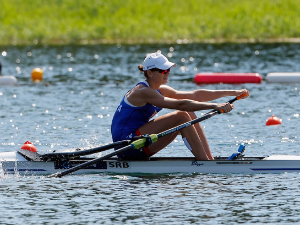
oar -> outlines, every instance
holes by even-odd
[[[58,172],[47,177],[60,177],[64,176],[68,174],[84,168],[109,158],[123,152],[133,149],[139,149],[145,146],[145,144],[147,140],[146,138],[142,138],[133,142],[129,145],[111,153],[104,156],[81,164],[61,172]],[[193,120],[189,122],[185,123],[173,128],[158,134],[151,134],[150,137],[153,143],[154,142],[155,142],[160,138],[169,134],[177,131],[192,125],[196,123],[207,119],[217,114],[222,113],[219,111],[215,111],[211,113],[199,118]]]
[[[237,100],[239,100],[243,98],[244,97],[250,96],[249,95],[249,91],[245,94],[243,94],[232,99],[228,101],[230,104],[231,104]]]
[[[139,149],[145,146],[146,142],[147,142],[147,138],[143,138],[133,142],[129,145],[111,153],[99,158],[94,159],[76,166],[61,172],[58,172],[47,177],[54,177],[59,178],[66,175],[79,170],[87,167],[91,165],[99,162],[126,151],[128,151],[132,149]],[[218,114],[223,113],[219,110],[215,110],[208,113],[203,116],[170,129],[165,131],[158,134],[153,134],[149,135],[152,141],[152,142],[156,142],[158,139],[167,135],[190,126],[194,124],[205,120],[210,118],[215,115]],[[238,100],[243,96],[238,96],[228,102],[232,103],[237,100]]]
[[[42,160],[46,161],[50,159],[52,160],[59,159],[68,159],[73,158],[79,156],[83,156],[101,152],[113,148],[120,146],[126,146],[130,144],[131,142],[131,140],[124,140],[122,141],[115,142],[107,145],[102,146],[90,149],[80,151],[72,152],[67,152],[51,153],[45,154],[40,156]]]
[[[228,103],[232,104],[234,102],[237,100],[239,100],[243,98],[244,97],[250,96],[249,95],[249,91],[245,94],[243,94],[239,96],[237,96],[234,98],[228,101]],[[217,111],[215,110],[211,110],[211,111],[203,115],[206,115],[212,112]],[[221,110],[220,109],[221,113],[225,113],[223,112],[225,111]]]

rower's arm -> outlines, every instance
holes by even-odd
[[[192,91],[178,91],[168,86],[164,85],[160,87],[160,91],[162,92],[162,95],[168,97],[178,99],[188,99],[203,102],[210,101],[224,97],[229,96],[238,96],[247,93],[247,89],[235,90],[214,90],[200,89]]]
[[[149,89],[144,89],[140,91],[140,94],[144,101],[161,108],[175,109],[183,111],[195,111],[213,109],[217,109],[215,110],[221,109],[225,112],[229,112],[232,108],[230,104],[224,103],[212,103],[196,101],[189,99],[177,99],[163,96],[159,94],[156,90],[147,88]]]

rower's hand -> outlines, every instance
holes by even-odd
[[[248,97],[249,95],[249,91],[246,89],[240,89],[242,90],[237,90],[235,94],[235,96],[240,97],[237,99],[244,99]]]
[[[222,113],[226,113],[230,112],[233,108],[234,106],[228,102],[226,103],[221,103],[217,104],[217,106],[216,110],[220,110]]]

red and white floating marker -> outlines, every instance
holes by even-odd
[[[261,75],[257,73],[207,73],[201,72],[203,73],[197,73],[194,78],[194,82],[198,84],[211,84],[222,83],[231,84],[250,83],[261,83],[262,79]]]
[[[266,126],[274,125],[278,125],[281,124],[281,120],[278,118],[274,116],[276,115],[271,116],[273,117],[268,118],[267,123],[266,121]]]
[[[265,79],[267,82],[282,83],[300,83],[300,72],[277,72],[275,73],[271,73],[267,74],[267,75]]]

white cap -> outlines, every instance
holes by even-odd
[[[163,70],[169,69],[170,67],[175,66],[176,66],[176,64],[168,61],[168,60],[165,56],[160,53],[156,52],[157,53],[152,53],[148,55],[145,59],[143,63],[143,70],[145,71],[150,69],[157,68]]]

